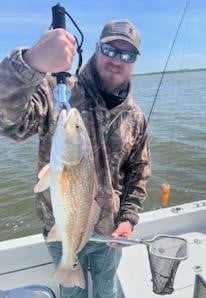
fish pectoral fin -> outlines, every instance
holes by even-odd
[[[47,164],[40,170],[38,174],[38,178],[41,179],[49,170],[50,172],[50,163]]]
[[[35,186],[34,188],[34,192],[37,193],[41,192],[49,188],[50,186],[50,168],[48,163],[46,166],[41,169],[38,175],[39,180]]]
[[[62,172],[61,175],[60,183],[60,187],[62,194],[64,194],[68,192],[69,186],[69,172],[67,168],[65,167],[64,167]]]
[[[51,229],[47,236],[46,241],[47,243],[52,242],[61,241],[61,238],[57,230],[56,225],[54,225]]]

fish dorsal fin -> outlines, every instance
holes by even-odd
[[[60,178],[60,185],[61,193],[64,194],[68,192],[69,184],[69,172],[67,167],[64,167]]]
[[[35,184],[34,191],[35,193],[42,192],[50,187],[50,168],[49,164],[48,164],[44,166],[40,171],[38,175],[39,180],[36,185]]]

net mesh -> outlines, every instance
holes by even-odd
[[[147,245],[147,249],[148,253],[151,272],[152,276],[153,290],[154,293],[161,295],[171,294],[173,292],[174,288],[173,288],[175,276],[180,262],[184,259],[187,253],[187,243],[185,239],[166,236],[160,236],[151,243]]]

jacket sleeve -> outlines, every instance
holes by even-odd
[[[120,216],[119,220],[124,221],[129,220],[132,225],[137,224],[139,218],[138,213],[142,208],[142,204],[145,199],[147,194],[146,189],[146,185],[147,181],[151,174],[150,155],[148,140],[148,134],[146,128],[145,118],[143,116],[143,123],[141,131],[137,138],[132,151],[130,155],[128,160],[125,165],[125,176],[124,187],[121,198],[121,205]]]
[[[40,127],[46,127],[40,124],[43,120],[45,122],[48,116],[48,112],[51,107],[51,103],[50,105],[47,99],[52,97],[48,82],[44,79],[45,75],[29,67],[23,60],[23,53],[25,49],[20,48],[15,50],[3,60],[0,62],[0,133],[16,140],[24,139],[33,134],[37,133]]]

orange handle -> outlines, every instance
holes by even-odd
[[[161,187],[161,204],[164,205],[168,205],[169,201],[170,191],[170,185],[167,183],[163,183]]]

